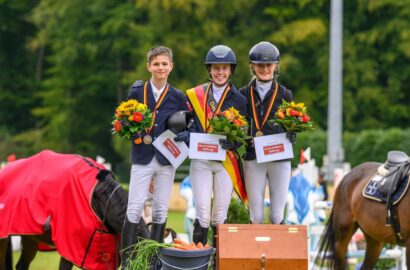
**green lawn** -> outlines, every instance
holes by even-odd
[[[55,251],[51,252],[38,252],[34,260],[30,266],[30,270],[54,270],[58,269],[60,258],[59,254]],[[15,265],[17,262],[20,255],[20,252],[14,252],[13,255],[13,264]],[[72,268],[74,269],[78,269],[80,268],[74,267]]]
[[[59,254],[56,252],[38,252],[34,260],[31,265],[30,270],[53,270],[58,269],[59,262],[60,258]],[[167,227],[174,229],[178,233],[184,233],[184,222],[185,212],[169,212],[167,223]],[[13,263],[16,264],[18,259],[20,255],[20,252],[14,252],[13,257]],[[80,269],[75,267],[72,269]]]
[[[180,233],[184,233],[184,226],[185,212],[169,212],[168,215],[167,225],[166,226],[173,229],[175,232]]]

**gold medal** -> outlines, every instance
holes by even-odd
[[[259,131],[256,131],[255,135],[256,137],[263,136],[264,135],[262,131],[258,130]]]
[[[147,134],[147,135],[144,136],[143,139],[144,144],[147,144],[148,145],[152,143],[152,137],[151,136]]]

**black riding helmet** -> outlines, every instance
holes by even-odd
[[[233,73],[237,64],[236,59],[236,57],[232,49],[224,45],[219,45],[212,47],[208,52],[205,61],[205,65],[207,68],[209,72],[210,68],[210,64],[230,64],[232,68],[232,73]]]
[[[253,46],[249,52],[249,61],[250,63],[259,64],[273,64],[273,63],[277,64],[277,65],[274,72],[274,78],[277,78],[279,75],[279,69],[280,53],[276,46],[275,47],[272,43],[265,41],[263,41]],[[254,73],[253,69],[252,71],[251,69],[252,73]]]

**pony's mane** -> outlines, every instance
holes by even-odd
[[[97,176],[98,182],[94,190],[92,197],[92,202],[91,204],[93,209],[100,219],[104,221],[104,225],[112,232],[116,233],[120,233],[122,228],[123,221],[125,216],[127,205],[127,193],[119,184],[115,179],[111,172],[106,170],[101,170]]]

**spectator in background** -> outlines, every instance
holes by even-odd
[[[149,228],[150,229],[151,224],[152,226],[152,205],[154,189],[154,183],[153,178],[150,183],[149,190],[147,197],[147,198],[144,204],[144,208],[142,213],[142,217]]]
[[[184,228],[186,233],[188,237],[188,241],[191,243],[192,242],[193,230],[193,226],[195,219],[195,208],[193,196],[192,188],[189,175],[188,176],[184,178],[184,179],[180,184],[180,195],[186,200],[187,206],[185,214],[184,224]]]

